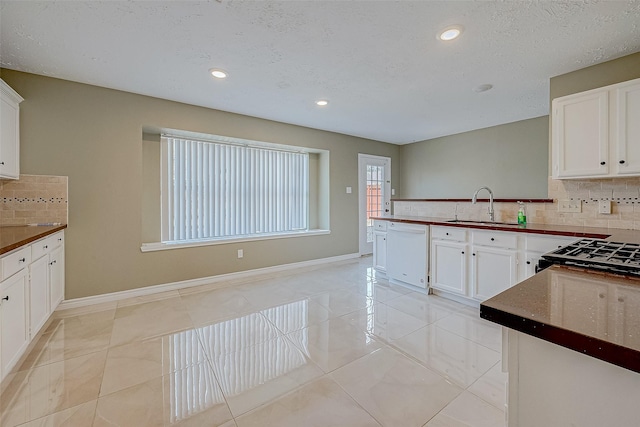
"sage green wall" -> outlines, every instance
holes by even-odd
[[[21,105],[21,172],[27,174],[65,175],[69,177],[69,225],[66,238],[66,298],[70,299],[184,280],[358,252],[358,193],[346,194],[345,187],[357,188],[358,152],[392,157],[394,188],[398,189],[398,146],[349,136],[270,121],[93,86],[3,69],[0,76],[26,99]],[[330,199],[331,235],[324,235],[142,253],[140,249],[142,237],[143,126],[175,129],[330,150]],[[244,249],[244,259],[237,259],[236,255],[239,248]]]
[[[589,90],[638,78],[640,78],[640,52],[616,59],[551,78],[550,81],[550,101],[558,97]]]
[[[401,163],[402,167],[400,183],[402,190],[398,198],[471,198],[475,190],[482,186],[489,186],[497,198],[547,198],[548,152],[548,115],[536,118],[409,144],[401,147]]]

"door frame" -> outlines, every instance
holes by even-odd
[[[362,153],[358,153],[358,229],[359,255],[364,255],[371,254],[373,244],[368,244],[366,240],[367,233],[366,224],[366,166],[370,160],[377,162],[385,162],[385,183],[383,193],[386,197],[384,203],[388,203],[389,209],[387,216],[391,214],[391,157],[374,155]]]

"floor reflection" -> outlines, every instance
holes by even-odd
[[[262,312],[274,323],[270,325],[264,316],[254,313],[171,335],[169,359],[171,388],[171,423],[188,418],[224,400],[223,394],[228,397],[236,396],[290,373],[309,362],[302,352],[308,354],[308,338],[306,331],[302,331],[302,340],[296,343],[303,347],[301,352],[282,338],[276,339],[279,333],[274,329],[274,325],[279,330],[301,330],[308,326],[308,303],[306,299],[270,308]],[[203,352],[214,365],[222,391],[216,385],[213,372],[206,364],[197,363],[203,359]],[[199,337],[203,345],[199,345]]]

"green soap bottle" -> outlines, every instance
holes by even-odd
[[[519,209],[517,217],[517,221],[519,225],[526,225],[526,218],[524,202],[519,201],[517,202],[519,205]]]

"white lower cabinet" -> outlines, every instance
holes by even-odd
[[[434,239],[431,245],[431,287],[442,290],[465,296],[467,295],[467,257],[468,247],[467,243]]]
[[[28,300],[27,296],[28,288],[28,276],[26,271],[22,270],[0,283],[0,380],[4,378],[17,362],[28,345],[30,339],[28,331]]]
[[[524,264],[520,270],[520,279],[524,280],[536,274],[535,269],[538,262],[544,253],[540,252],[524,251]]]
[[[61,231],[29,244],[0,257],[1,275],[4,279],[0,284],[0,381],[5,378],[18,361],[30,342],[45,324],[64,297],[64,233]]]
[[[387,221],[375,220],[374,223],[373,258],[373,268],[382,273],[386,273],[387,261]]]
[[[55,311],[55,310],[64,298],[65,278],[64,246],[60,245],[52,251],[49,257],[50,296],[51,306],[51,312]]]
[[[432,288],[465,297],[468,295],[468,266],[469,246],[467,242],[468,236],[468,232],[465,228],[453,227],[431,226],[431,242],[430,275],[431,273],[430,283]]]
[[[29,305],[30,331],[35,333],[44,325],[50,314],[50,294],[49,265],[49,256],[43,256],[29,265]]]
[[[517,283],[517,250],[478,246],[474,245],[472,249],[472,258],[471,295],[475,300],[483,301],[496,295]]]
[[[535,274],[535,267],[542,254],[577,240],[572,237],[542,235],[504,231],[496,231],[481,229],[466,229],[458,227],[431,226],[431,287],[437,291],[442,291],[442,296],[463,297],[463,301],[480,302],[492,297],[521,281]]]

